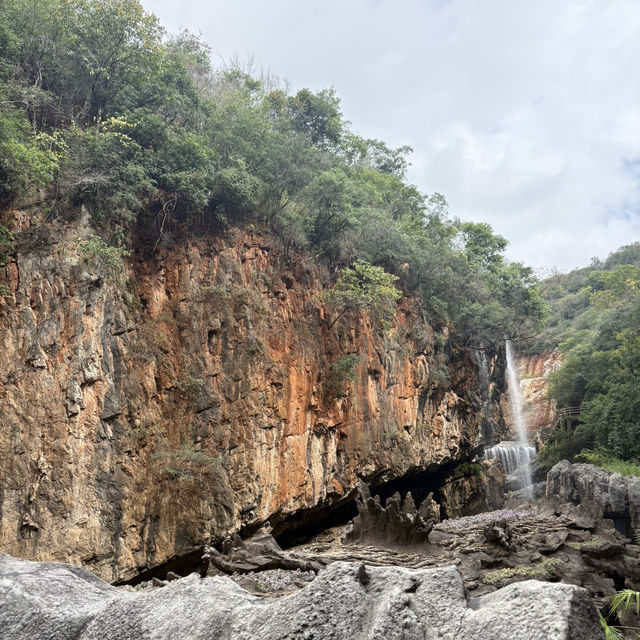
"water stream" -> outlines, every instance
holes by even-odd
[[[497,459],[501,462],[507,476],[511,476],[519,472],[520,469],[531,464],[536,455],[536,451],[534,445],[523,445],[519,442],[513,441],[502,441],[492,447],[485,450],[484,459]]]
[[[535,447],[530,444],[522,407],[522,399],[512,346],[509,339],[505,339],[508,386],[512,418],[516,433],[517,441],[503,441],[485,451],[485,459],[499,459],[504,467],[507,476],[515,476],[519,479],[519,483],[522,487],[524,496],[528,499],[532,497],[532,488],[531,465],[536,453]]]
[[[481,349],[476,350],[476,359],[478,367],[480,386],[480,395],[482,402],[483,428],[483,434],[484,442],[490,442],[492,434],[492,407],[490,399],[490,380],[489,369],[485,352]]]

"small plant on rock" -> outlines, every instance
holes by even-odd
[[[605,632],[606,640],[618,640],[624,638],[640,639],[640,627],[629,625],[629,618],[638,620],[640,616],[640,592],[630,589],[625,589],[616,593],[612,599],[609,609],[609,617],[619,620],[620,626],[609,625],[606,619],[599,613],[601,623]]]
[[[94,268],[99,274],[114,276],[120,273],[123,268],[122,258],[129,256],[130,252],[122,247],[112,246],[108,244],[100,237],[96,235],[92,235],[88,237],[80,240],[78,246],[80,255],[83,260]]]
[[[361,357],[357,354],[348,354],[335,361],[330,367],[327,377],[326,389],[339,400],[346,396],[346,385],[354,380],[358,362]]]

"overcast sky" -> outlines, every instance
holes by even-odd
[[[424,193],[441,192],[449,201],[451,214],[464,219],[488,222],[511,243],[506,255],[536,267],[567,269],[588,264],[592,256],[604,258],[615,248],[640,239],[640,0],[273,0],[204,1],[141,0],[171,33],[183,27],[200,34],[211,46],[217,61],[253,56],[256,64],[288,81],[291,89],[334,87],[342,102],[343,112],[357,134],[381,139],[393,146],[410,144],[414,149],[409,177]]]

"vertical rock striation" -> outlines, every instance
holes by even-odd
[[[18,257],[4,269],[10,292],[0,303],[0,551],[35,560],[56,560],[82,564],[105,580],[122,580],[237,531],[253,531],[266,521],[274,525],[308,509],[328,508],[353,497],[358,477],[379,482],[469,458],[480,442],[481,417],[472,392],[474,366],[468,353],[449,361],[448,384],[432,372],[443,349],[410,301],[402,300],[392,331],[385,334],[362,315],[332,326],[320,298],[327,279],[319,268],[283,249],[275,238],[248,229],[184,239],[149,256],[140,247],[120,273],[107,273],[97,254],[83,259],[79,248],[92,230],[82,221],[72,225],[53,225],[20,231]]]

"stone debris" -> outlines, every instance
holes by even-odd
[[[533,511],[523,511],[508,509],[500,509],[502,510],[493,511],[452,519],[444,520],[440,525],[446,529],[462,529],[479,524],[483,524],[499,520],[507,521],[512,520],[517,520],[527,518],[533,515]]]

